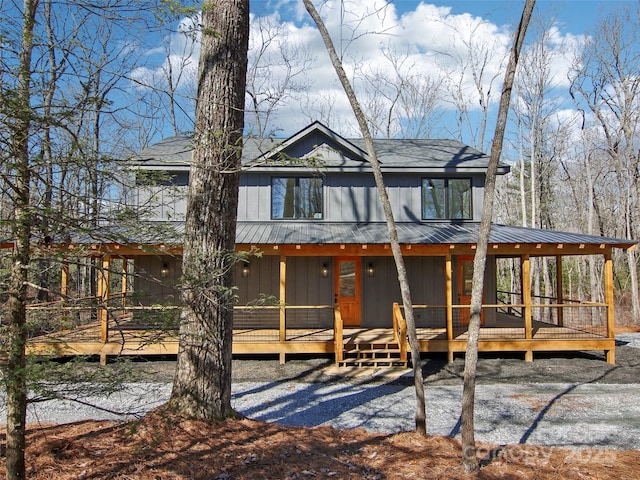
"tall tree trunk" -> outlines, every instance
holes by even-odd
[[[231,405],[231,362],[234,295],[232,273],[235,260],[235,234],[243,132],[243,119],[249,28],[249,0],[213,0],[202,2],[202,37],[194,144],[185,232],[183,268],[184,286],[179,348],[176,373],[169,406],[182,414],[205,419],[223,419],[234,415]]]
[[[461,420],[462,455],[464,468],[467,473],[473,473],[479,471],[479,464],[476,455],[474,417],[475,389],[478,352],[478,343],[482,305],[482,298],[487,249],[492,219],[497,167],[500,159],[508,114],[513,83],[520,53],[530,19],[534,8],[535,0],[526,0],[507,68],[500,102],[496,127],[485,184],[485,192],[482,217],[474,262],[471,305],[470,309],[471,315],[468,332],[468,342],[465,358]]]
[[[525,162],[523,148],[523,141],[521,125],[519,120],[519,145],[520,167],[519,177],[520,197],[522,220],[522,226],[526,227],[528,225],[527,214],[526,196],[525,175]]]
[[[38,0],[24,0],[22,18],[22,38],[19,58],[18,85],[15,119],[11,133],[12,139],[12,152],[15,160],[14,214],[12,229],[14,244],[8,302],[9,310],[9,334],[7,362],[4,372],[7,392],[7,434],[6,475],[8,480],[25,479],[25,432],[27,397],[25,348],[27,335],[26,324],[26,314],[28,271],[30,260],[31,213],[30,204],[30,185],[31,177],[29,151],[29,139],[31,127],[31,66],[33,47],[33,33]]]
[[[417,434],[426,435],[426,411],[423,379],[419,345],[416,333],[415,323],[408,278],[398,239],[397,231],[388,195],[385,188],[380,166],[366,118],[349,80],[343,68],[341,60],[336,51],[328,31],[321,17],[310,0],[303,0],[305,7],[319,29],[334,68],[345,91],[355,115],[365,142],[366,150],[372,167],[378,194],[382,204],[387,224],[392,252],[395,260],[407,325],[414,377],[414,384],[416,392],[416,410],[415,421]]]

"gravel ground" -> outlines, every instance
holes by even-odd
[[[476,398],[476,428],[478,440],[496,443],[521,443],[586,448],[640,449],[640,334],[618,335],[617,365],[606,365],[603,355],[583,353],[562,357],[538,355],[533,363],[524,362],[520,357],[480,357]],[[294,359],[281,366],[276,360],[243,358],[234,361],[232,404],[235,409],[252,419],[302,426],[332,425],[338,428],[362,428],[377,432],[395,432],[413,429],[415,398],[411,373],[380,370],[352,372],[334,367],[328,358]],[[54,401],[31,404],[28,422],[61,423],[86,419],[113,419],[134,417],[162,404],[168,399],[175,363],[171,361],[138,363],[149,376],[149,381],[128,385],[127,389],[105,398],[83,397],[83,403]],[[424,368],[428,431],[432,434],[455,436],[459,433],[459,422],[463,361],[459,358],[449,365],[440,355],[424,359]],[[3,407],[0,412],[3,422],[5,413]]]

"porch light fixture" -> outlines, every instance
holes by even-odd
[[[375,271],[374,267],[372,263],[369,263],[367,268],[366,271],[368,277],[374,277],[375,275]]]
[[[162,278],[167,278],[169,275],[170,271],[169,267],[167,263],[163,263],[163,264],[160,270],[160,274]]]
[[[246,263],[242,266],[241,273],[241,274],[243,278],[247,278],[249,276],[250,270],[249,265],[250,264]]]
[[[321,271],[321,276],[324,278],[328,277],[329,271],[328,267],[326,263],[325,262],[322,266]]]

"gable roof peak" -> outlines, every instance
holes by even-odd
[[[315,121],[292,135],[281,143],[275,148],[270,150],[263,155],[263,158],[272,157],[288,149],[292,146],[303,141],[305,139],[314,135],[323,136],[338,146],[339,150],[350,153],[352,157],[358,158],[362,160],[368,161],[368,156],[367,152],[349,140],[334,131],[316,119]]]

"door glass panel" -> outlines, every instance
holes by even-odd
[[[342,297],[355,297],[356,293],[355,286],[356,262],[352,261],[341,261],[340,264],[339,291],[339,295]]]
[[[462,277],[463,282],[462,287],[462,294],[466,296],[470,296],[472,292],[473,268],[473,262],[465,261],[462,265]]]

